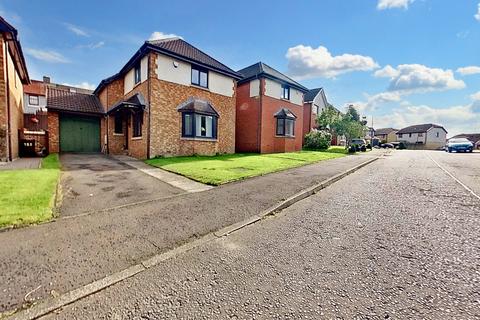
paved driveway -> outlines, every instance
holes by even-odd
[[[60,216],[68,216],[77,215],[88,211],[104,209],[126,204],[147,200],[171,196],[177,194],[183,193],[183,191],[146,174],[115,159],[99,154],[63,154],[60,158],[62,165],[62,200],[59,210]]]

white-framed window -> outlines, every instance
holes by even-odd
[[[29,105],[33,105],[38,106],[39,104],[39,96],[35,95],[29,95]]]
[[[286,85],[282,85],[282,89],[281,96],[282,99],[290,100],[290,87]]]

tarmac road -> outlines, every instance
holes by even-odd
[[[475,168],[480,164],[480,154],[462,155],[417,151],[395,151],[389,156],[350,175],[313,196],[297,203],[273,217],[201,246],[66,307],[46,318],[53,319],[324,319],[418,319],[478,319],[480,315],[480,200],[437,166],[431,158],[449,168],[468,184],[479,180],[480,170],[465,175],[455,171],[476,161]]]

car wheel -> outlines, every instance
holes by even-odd
[[[452,151],[452,149],[450,148],[448,148],[448,152],[451,153]]]

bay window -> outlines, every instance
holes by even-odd
[[[213,115],[209,115],[194,113],[188,113],[184,112],[186,113],[182,113],[182,137],[202,138],[213,139],[217,139],[217,117]]]
[[[278,136],[293,137],[295,136],[295,123],[296,117],[289,109],[283,108],[280,110],[274,115],[276,119],[276,135]]]

